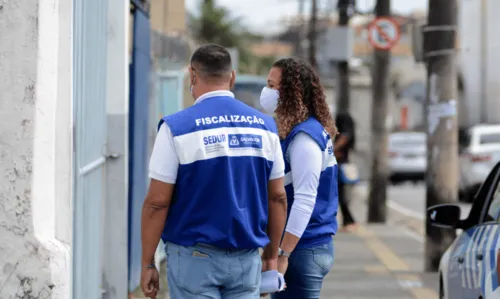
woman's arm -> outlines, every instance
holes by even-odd
[[[318,145],[310,136],[305,133],[299,133],[294,139],[288,150],[288,155],[292,171],[292,181],[294,189],[294,199],[282,242],[280,247],[286,252],[291,253],[295,248],[310,220],[315,205],[320,174],[322,169],[323,159],[323,153]]]

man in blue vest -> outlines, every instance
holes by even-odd
[[[161,119],[150,163],[150,187],[143,206],[142,223],[142,264],[141,287],[146,296],[155,298],[159,288],[158,273],[154,264],[154,254],[161,237],[166,244],[169,290],[171,299],[209,298],[240,299],[259,298],[261,271],[277,269],[279,245],[286,221],[286,195],[284,187],[284,164],[276,125],[273,119],[235,99],[230,90],[235,80],[230,54],[225,48],[214,44],[209,44],[201,47],[193,54],[189,69],[192,96],[196,99],[193,106]],[[261,259],[258,248],[265,248]]]

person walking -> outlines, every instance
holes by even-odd
[[[286,299],[290,298],[313,299],[319,298],[323,280],[334,264],[334,246],[332,236],[336,233],[337,227],[336,217],[338,204],[337,187],[338,166],[334,154],[332,141],[337,132],[325,98],[324,92],[318,77],[310,65],[301,60],[287,58],[275,62],[269,72],[267,84],[261,95],[261,106],[269,113],[275,113],[285,161],[285,185],[288,203],[288,219],[285,232],[281,243],[278,262],[278,270],[285,275],[286,289],[271,296],[275,299]]]
[[[192,96],[196,99],[194,105],[177,113],[165,117],[161,120],[150,162],[149,174],[151,181],[142,211],[142,262],[141,287],[146,297],[155,298],[159,288],[158,273],[154,264],[154,254],[161,237],[166,244],[167,262],[167,274],[170,298],[175,299],[205,298],[244,299],[260,298],[261,270],[277,270],[279,243],[285,226],[287,206],[284,184],[284,164],[275,120],[235,99],[229,90],[234,83],[235,77],[229,53],[223,46],[208,44],[197,49],[191,59],[189,70]],[[260,256],[258,248],[264,248],[264,261]]]
[[[354,148],[355,140],[355,132],[354,121],[348,112],[339,112],[336,116],[335,121],[339,134],[335,141],[335,155],[339,164],[339,171],[342,171],[342,168],[349,163],[349,152]],[[343,232],[353,232],[357,228],[357,224],[350,210],[346,189],[347,181],[344,176],[340,175],[338,182],[338,189],[339,203],[342,216],[343,225],[339,230]]]

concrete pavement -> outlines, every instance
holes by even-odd
[[[389,208],[388,224],[366,224],[366,217],[367,211],[365,197],[359,197],[354,199],[351,204],[353,212],[361,224],[356,233],[339,233],[335,238],[336,254],[334,267],[325,280],[321,298],[328,299],[351,299],[396,298],[401,299],[410,298],[433,299],[438,298],[438,275],[434,273],[423,273],[423,257],[424,251],[423,236],[408,228],[399,215]]]

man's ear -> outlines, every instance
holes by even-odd
[[[196,75],[192,67],[191,66],[189,67],[188,68],[190,79],[190,85],[194,83],[193,82],[195,78]]]
[[[233,70],[231,74],[230,85],[230,89],[233,89],[235,83],[235,79],[236,75],[235,71]]]

